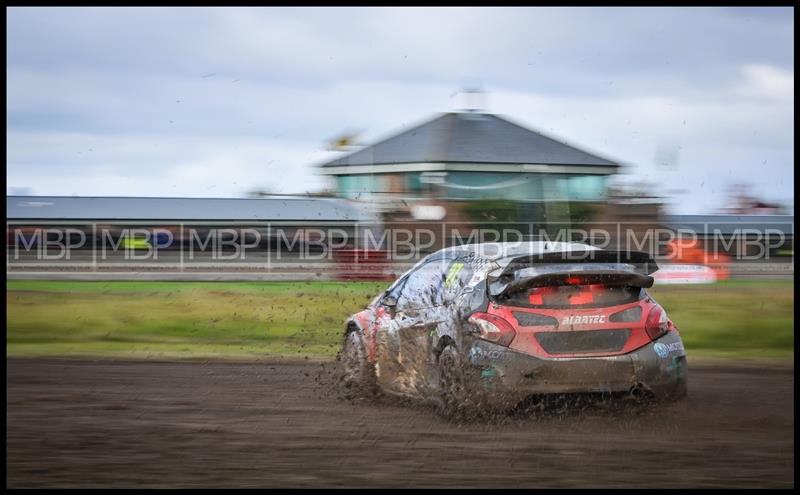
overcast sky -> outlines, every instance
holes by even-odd
[[[484,107],[525,125],[629,165],[624,181],[648,180],[670,198],[671,212],[708,213],[723,205],[728,184],[746,181],[763,197],[793,204],[794,9],[790,8],[736,9],[657,8],[435,8],[12,8],[7,10],[7,191],[54,195],[105,195],[237,197],[256,187],[279,193],[314,191],[326,185],[313,166],[340,154],[325,150],[327,140],[345,131],[358,131],[366,143],[460,106],[459,88],[478,84],[487,91]]]

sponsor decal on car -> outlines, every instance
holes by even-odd
[[[490,259],[478,256],[474,253],[469,253],[468,255],[464,256],[458,258],[458,260],[463,262],[469,265],[475,269],[491,264],[492,262]]]
[[[682,360],[680,356],[673,356],[670,361],[666,368],[667,371],[674,372],[678,374],[685,373],[686,368],[685,367],[685,360]]]
[[[658,356],[662,358],[666,358],[670,353],[683,351],[683,346],[681,342],[669,343],[671,344],[658,343],[654,344],[654,350]]]
[[[564,325],[591,324],[603,323],[607,320],[605,315],[585,315],[583,316],[569,316],[562,318],[561,324]]]
[[[475,346],[470,349],[469,356],[471,361],[475,364],[480,361],[491,360],[503,360],[508,359],[512,356],[508,352],[499,350],[484,350],[479,347]]]
[[[481,373],[481,377],[483,385],[484,390],[493,390],[495,387],[495,380],[499,374],[497,370],[493,367],[489,367],[484,369]]]
[[[458,276],[461,271],[464,267],[464,263],[455,262],[450,268],[448,273],[444,284],[445,288],[452,288],[458,280]]]

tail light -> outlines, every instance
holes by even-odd
[[[504,346],[508,346],[512,341],[516,335],[514,327],[504,319],[498,316],[486,313],[475,313],[469,317],[468,321],[473,324],[478,328],[480,334],[479,338]]]
[[[650,310],[646,320],[645,329],[651,340],[655,340],[669,331],[673,327],[662,306],[656,305]]]
[[[643,312],[641,306],[638,305],[622,311],[612,314],[609,319],[610,322],[637,322],[641,321]]]

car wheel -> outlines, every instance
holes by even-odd
[[[438,359],[439,373],[439,378],[440,406],[439,411],[443,416],[451,418],[461,416],[466,410],[468,403],[468,393],[467,382],[462,364],[461,358],[455,346],[451,344],[445,347],[440,354]]]
[[[685,375],[679,380],[678,384],[670,397],[670,401],[672,404],[674,409],[679,410],[686,410],[688,405],[688,394],[687,379]]]
[[[339,382],[345,397],[352,398],[375,395],[376,383],[373,366],[368,362],[366,350],[363,339],[358,331],[351,331],[346,335],[342,351],[340,355],[340,373]]]

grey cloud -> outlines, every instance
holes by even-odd
[[[272,149],[302,175],[257,177],[259,181],[279,183],[284,192],[299,191],[309,183],[320,184],[309,165],[317,159],[324,140],[345,129],[364,129],[363,139],[370,140],[455,106],[451,94],[467,81],[477,81],[489,90],[489,109],[630,163],[642,174],[656,173],[652,159],[660,143],[679,143],[681,173],[692,169],[696,176],[724,171],[724,177],[750,179],[752,164],[767,161],[769,174],[793,176],[793,9],[645,8],[467,8],[258,8],[12,8],[7,10],[7,124],[9,184],[54,174],[144,177],[184,163],[200,163],[203,153],[222,156],[227,142],[241,170],[258,171]],[[81,147],[95,144],[97,149],[124,151],[126,155],[86,158]],[[778,195],[791,195],[790,185],[769,186],[770,179],[760,177],[765,193],[778,186]],[[719,194],[697,205],[678,205],[685,210],[720,204]],[[188,185],[175,194],[203,196],[205,189]],[[686,182],[679,174],[665,175],[664,182]],[[50,181],[44,193],[57,193],[58,181]]]

